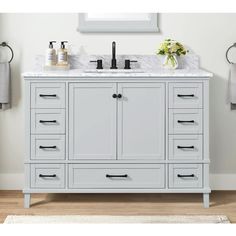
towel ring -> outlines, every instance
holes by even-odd
[[[14,56],[14,54],[13,50],[6,42],[2,42],[0,45],[0,46],[4,47],[8,47],[10,50],[12,55],[11,56],[11,60],[10,58],[9,63],[13,60]]]
[[[231,48],[236,47],[236,43],[235,43],[229,47],[226,52],[226,58],[229,64],[235,64],[229,60],[228,57],[228,53]]]

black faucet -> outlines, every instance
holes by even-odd
[[[116,60],[116,42],[113,41],[112,44],[112,56],[111,65],[110,69],[117,69]]]

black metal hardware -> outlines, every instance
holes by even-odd
[[[177,146],[178,149],[194,149],[194,146]]]
[[[180,178],[185,177],[194,177],[196,175],[192,174],[188,175],[183,175],[179,174],[176,176]]]
[[[129,176],[127,174],[121,175],[112,175],[106,174],[106,178],[126,178]]]
[[[117,96],[118,98],[122,98],[122,94],[118,94]]]
[[[14,54],[13,50],[6,42],[2,42],[0,45],[0,46],[4,47],[8,47],[10,49],[11,53],[12,54],[10,59],[9,62],[9,63],[13,60],[14,56]]]
[[[117,94],[113,94],[112,96],[113,98],[117,98]]]
[[[58,121],[54,120],[41,120],[38,122],[43,123],[56,123]]]
[[[229,60],[228,57],[228,53],[231,48],[236,47],[236,43],[235,43],[229,47],[226,52],[226,60],[227,60],[229,64],[235,64]]]
[[[113,41],[112,44],[112,56],[111,65],[110,69],[117,69],[116,58],[116,42]]]
[[[38,96],[43,97],[57,97],[57,95],[55,94],[41,94]]]
[[[39,174],[39,177],[44,178],[44,177],[48,177],[55,178],[56,176],[56,174],[49,175]]]
[[[179,120],[176,122],[181,123],[194,123],[196,121],[192,120]]]
[[[96,69],[103,69],[102,60],[100,59],[96,60],[92,60],[89,62],[97,63],[97,65]]]
[[[131,69],[130,64],[132,62],[138,62],[135,60],[125,60],[125,65],[124,69]]]
[[[185,94],[187,95],[181,94],[176,95],[179,97],[194,97],[194,94]]]
[[[56,146],[39,146],[40,149],[56,149],[58,147]]]

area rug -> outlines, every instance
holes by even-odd
[[[159,215],[137,216],[114,216],[102,215],[98,216],[90,215],[62,215],[42,216],[20,215],[10,215],[5,219],[4,224],[68,224],[72,223],[76,224],[93,223],[103,223],[107,224],[114,223],[164,223],[162,224],[169,223],[191,223],[195,224],[200,223],[230,223],[229,219],[223,215]]]

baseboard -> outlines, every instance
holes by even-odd
[[[24,174],[20,173],[16,173],[18,174],[0,174],[0,190],[22,190],[23,188],[24,178]]]
[[[236,190],[236,174],[210,174],[210,186],[212,190]]]
[[[210,186],[212,190],[236,190],[236,174],[210,174]],[[0,174],[0,190],[22,190],[23,188],[24,179],[24,175],[20,173],[16,173],[18,174]]]

